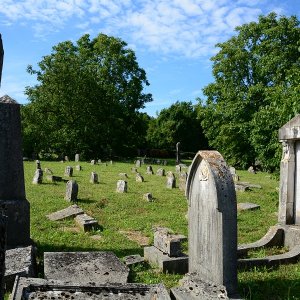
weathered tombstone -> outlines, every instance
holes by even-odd
[[[6,216],[0,215],[0,298],[1,300],[4,299],[3,296],[4,281],[5,267],[5,262],[6,242],[6,234],[7,218]]]
[[[113,161],[111,159],[110,162],[111,166],[113,163]]]
[[[152,166],[147,166],[146,173],[147,174],[152,175],[153,173],[153,171]]]
[[[167,160],[164,160],[163,163],[164,166],[167,166]]]
[[[142,161],[138,160],[136,162],[136,168],[142,167],[141,166],[141,162]]]
[[[95,165],[96,163],[96,161],[95,160],[91,160],[91,165]]]
[[[16,101],[6,95],[0,98],[0,214],[7,216],[7,248],[11,248],[19,246],[26,246],[31,243],[30,236],[30,206],[25,194],[24,176],[22,154],[20,106]]]
[[[65,156],[64,159],[66,162],[69,162],[69,157],[67,156]]]
[[[143,176],[139,173],[137,173],[136,176],[136,182],[144,182],[144,180]]]
[[[76,165],[75,169],[78,171],[81,171],[82,169],[81,165]]]
[[[174,176],[167,176],[167,180],[166,187],[169,189],[175,188],[176,186],[176,180]]]
[[[69,180],[66,185],[66,191],[65,200],[70,201],[77,201],[78,191],[78,185],[76,181],[74,180]]]
[[[98,164],[101,164],[102,163],[101,159],[98,159]]]
[[[41,164],[39,160],[36,160],[36,169],[41,169]]]
[[[143,195],[143,199],[147,200],[149,202],[153,202],[153,197],[151,193],[147,193]]]
[[[44,170],[46,174],[51,175],[53,175],[53,171],[51,169],[47,168],[44,169],[46,170]]]
[[[73,175],[73,168],[70,166],[66,166],[65,171],[65,175],[69,177],[72,177]]]
[[[300,114],[299,114],[279,129],[279,140],[282,144],[283,151],[280,166],[280,184],[279,205],[278,220],[281,225],[291,224],[300,224],[300,149]]]
[[[233,180],[229,170],[222,156],[216,151],[199,151],[196,155],[192,163],[190,172],[188,177],[186,194],[188,199],[189,213],[189,235],[188,239],[189,245],[189,273],[194,273],[196,278],[206,281],[225,286],[229,296],[236,294],[237,288],[237,208],[236,197]]]
[[[127,181],[122,180],[118,180],[117,183],[117,189],[116,191],[120,193],[126,193],[127,191]]]
[[[80,155],[79,154],[75,154],[75,162],[79,162],[80,160]]]
[[[179,175],[179,189],[183,191],[187,190],[186,189],[186,183],[188,175],[186,172],[181,172]]]
[[[90,181],[90,183],[94,184],[98,184],[99,183],[98,178],[98,174],[94,172],[91,172]]]
[[[256,174],[256,172],[253,166],[251,166],[248,168],[248,172],[255,174]]]
[[[179,164],[180,162],[180,142],[177,142],[176,145],[176,164]]]
[[[119,176],[124,178],[128,178],[128,177],[127,173],[119,173]]]
[[[176,172],[179,173],[181,172],[181,168],[182,169],[180,165],[176,165],[175,168]]]
[[[43,173],[42,169],[36,169],[33,179],[32,183],[35,184],[41,184],[43,180]]]
[[[165,176],[165,170],[161,168],[159,168],[156,173],[156,175],[161,176]]]
[[[84,213],[85,214],[80,214],[75,217],[75,221],[78,226],[85,232],[93,230],[96,230],[99,226],[97,220],[90,216]]]
[[[132,173],[137,173],[138,172],[136,167],[132,167],[131,170]]]

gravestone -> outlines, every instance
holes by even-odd
[[[138,160],[136,162],[136,168],[142,167],[141,166],[141,162],[142,161]]]
[[[65,219],[73,217],[73,218],[80,214],[82,214],[85,212],[77,205],[72,205],[68,207],[59,211],[57,211],[48,215],[47,216],[48,219],[54,221]]]
[[[187,190],[186,189],[186,183],[188,175],[187,172],[181,172],[179,175],[179,189],[183,191]]]
[[[153,170],[152,166],[147,166],[146,173],[146,174],[151,175],[153,174]]]
[[[95,165],[96,163],[96,161],[95,160],[91,160],[91,165]]]
[[[39,160],[36,160],[36,169],[41,169],[41,164]]]
[[[98,178],[98,174],[94,172],[91,172],[90,181],[90,183],[94,184],[98,184],[99,183]]]
[[[175,176],[167,176],[167,181],[166,186],[168,189],[172,189],[176,187],[176,181]]]
[[[46,170],[44,170],[46,174],[51,175],[53,175],[53,171],[51,169],[47,168],[44,169]]]
[[[165,170],[161,168],[159,168],[156,173],[156,175],[161,176],[165,176]]]
[[[180,159],[180,142],[177,142],[176,145],[176,164],[179,164],[181,162]]]
[[[70,166],[66,166],[65,171],[65,176],[70,177],[74,176],[73,175],[73,168]]]
[[[147,193],[143,195],[143,199],[147,200],[149,202],[153,202],[153,197],[151,193]]]
[[[189,234],[188,238],[189,258],[189,273],[194,274],[193,276],[201,281],[208,282],[212,282],[218,285],[225,285],[229,296],[236,294],[237,288],[237,207],[236,198],[233,180],[229,169],[220,153],[216,151],[199,151],[196,155],[192,163],[188,177],[186,195],[188,199],[189,213]]]
[[[137,173],[136,176],[136,182],[144,182],[144,180],[143,176],[139,173]]]
[[[78,191],[78,185],[76,181],[74,180],[69,180],[66,185],[66,191],[65,200],[70,201],[77,201]]]
[[[81,171],[82,169],[81,165],[76,165],[75,169],[78,171]]]
[[[64,159],[66,162],[69,162],[69,157],[67,156],[65,156]]]
[[[75,154],[75,162],[79,162],[80,160],[80,155],[79,154]]]
[[[175,167],[176,173],[180,173],[182,168],[181,165],[176,165]]]
[[[279,129],[279,140],[282,144],[283,151],[280,166],[280,182],[279,205],[278,220],[281,225],[293,224],[300,225],[300,151],[300,114],[299,114]]]
[[[26,246],[31,243],[30,236],[30,207],[29,203],[26,199],[25,191],[24,178],[21,132],[20,105],[15,101],[6,95],[0,98],[0,214],[7,216],[7,248],[11,248],[19,246]]]
[[[36,169],[33,179],[32,183],[35,184],[42,184],[43,177],[43,173],[42,169]]]
[[[117,189],[116,191],[120,193],[126,193],[127,191],[127,181],[122,180],[118,180],[117,183]]]
[[[96,230],[99,226],[97,220],[90,216],[84,213],[85,214],[80,214],[75,217],[75,221],[78,226],[85,232],[93,230]]]

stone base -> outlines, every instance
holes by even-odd
[[[29,247],[11,249],[6,251],[5,256],[5,266],[6,264],[4,279],[5,291],[12,291],[13,286],[16,276],[30,277],[34,277],[37,275],[36,264],[35,250],[33,246],[27,246]]]
[[[159,250],[155,247],[153,246],[149,246],[151,247],[145,247],[144,250],[144,257],[150,264],[157,265],[161,271],[165,273],[167,272],[173,274],[184,274],[188,272],[188,256],[174,257],[170,257]]]
[[[92,300],[101,299],[119,300],[123,299],[130,300],[154,299],[159,300],[171,300],[171,299],[165,287],[161,284],[152,285],[138,284],[115,284],[103,285],[96,283],[88,285],[82,284],[78,284],[71,282],[67,282],[52,280],[47,280],[36,278],[23,278],[21,277],[16,279],[13,291],[9,300],[45,299],[63,299],[84,300],[88,299]]]
[[[30,203],[26,200],[0,200],[0,214],[7,216],[7,237],[6,241],[7,245],[7,249],[15,248],[22,246],[28,246],[33,243],[30,238]]]
[[[119,283],[123,284],[127,282],[129,270],[117,257],[113,252],[44,252],[44,274],[46,279],[68,281],[79,284],[86,284],[91,282],[95,282],[98,284],[115,283]]]

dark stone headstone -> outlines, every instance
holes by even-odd
[[[69,180],[66,185],[66,191],[65,200],[70,201],[77,201],[78,191],[78,185],[76,181],[74,180]]]

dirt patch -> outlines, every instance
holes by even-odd
[[[142,233],[138,231],[119,231],[120,233],[125,235],[129,240],[137,242],[140,246],[148,246],[149,244],[149,237],[142,235]]]

